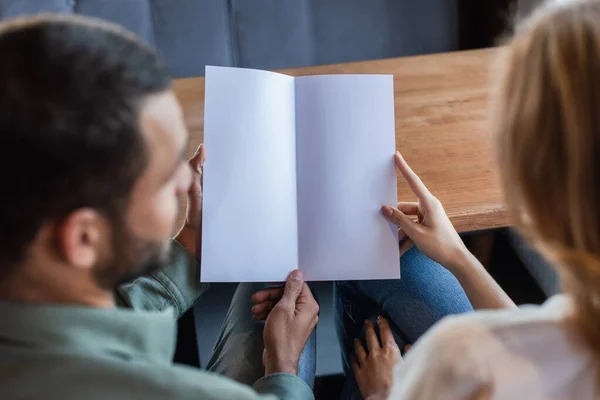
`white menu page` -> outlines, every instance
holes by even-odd
[[[207,150],[207,160],[204,167],[201,282],[262,282],[283,281],[292,270],[300,268],[308,281],[329,280],[393,279],[400,277],[397,229],[386,221],[379,209],[384,204],[395,204],[397,200],[396,174],[393,159],[395,146],[393,77],[389,75],[329,75],[296,77],[265,71],[223,67],[206,67],[204,140]]]

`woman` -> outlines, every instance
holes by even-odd
[[[391,385],[391,373],[382,374],[381,368],[390,370],[389,363],[393,363],[400,358],[399,349],[413,343],[439,320],[449,315],[467,313],[479,308],[493,308],[516,307],[513,303],[474,256],[469,253],[448,219],[440,203],[429,192],[399,154],[396,154],[396,164],[418,197],[420,203],[399,203],[398,208],[383,208],[384,215],[397,225],[405,221],[406,230],[400,229],[402,280],[335,282],[335,312],[337,333],[340,340],[344,370],[346,377],[340,398],[344,400],[356,400],[367,398],[370,375],[382,378],[381,385],[389,389]],[[382,339],[389,338],[389,346],[384,346],[381,353],[376,331],[378,327],[381,331]],[[400,211],[416,216],[421,224],[416,224]],[[374,350],[378,355],[367,359],[366,354]],[[445,247],[429,236],[437,235]],[[427,241],[421,240],[421,236],[428,236]],[[415,248],[412,237],[420,249]]]
[[[363,397],[371,399],[591,399],[599,397],[600,323],[600,0],[576,0],[545,6],[520,27],[508,47],[501,50],[504,68],[495,100],[493,128],[500,170],[509,210],[515,224],[558,269],[562,278],[565,294],[550,299],[543,306],[471,313],[445,319],[422,337],[402,360],[387,321],[380,322],[381,344],[371,324],[366,325],[366,347],[359,343],[356,347],[355,375]],[[418,204],[384,207],[382,211],[427,256],[445,266],[458,278],[475,308],[510,307],[511,303],[488,275],[484,274],[458,238],[441,206],[401,157],[397,156],[398,167],[418,197]],[[420,215],[415,223],[408,215]]]

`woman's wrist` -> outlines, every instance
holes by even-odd
[[[468,273],[474,269],[481,267],[480,263],[474,255],[465,247],[460,247],[462,248],[457,249],[454,254],[451,258],[446,266],[449,271],[456,275],[462,275]]]
[[[449,264],[448,268],[458,280],[465,292],[474,309],[488,309],[511,308],[516,307],[515,304],[494,279],[476,257],[465,248],[465,249],[457,253]]]

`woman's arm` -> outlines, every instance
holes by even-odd
[[[465,248],[463,252],[456,259],[446,266],[458,279],[474,309],[512,308],[516,308],[515,304],[487,271],[474,255]]]
[[[419,201],[409,203],[401,202],[397,207],[387,206],[382,207],[383,215],[399,227],[399,236],[402,243],[400,247],[402,253],[415,245],[427,256],[445,267],[454,274],[461,284],[474,309],[507,308],[516,307],[514,303],[473,255],[468,250],[452,225],[439,200],[432,195],[420,179],[411,169],[401,155],[397,153],[395,159],[397,167],[404,177]]]

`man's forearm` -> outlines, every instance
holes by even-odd
[[[259,393],[264,394],[275,394],[279,399],[292,400],[314,400],[314,395],[309,385],[296,375],[285,373],[275,373],[266,376],[258,380],[252,387]]]
[[[516,305],[477,259],[474,255],[467,251],[465,251],[456,258],[448,268],[458,279],[474,309],[514,308]]]

